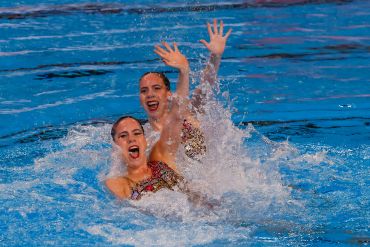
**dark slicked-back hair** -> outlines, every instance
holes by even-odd
[[[114,139],[116,133],[116,129],[120,122],[128,118],[130,118],[134,120],[138,123],[139,123],[140,126],[144,134],[144,130],[142,125],[140,121],[134,117],[130,116],[123,116],[116,120],[116,121],[113,125],[111,130],[111,134],[113,141],[115,141],[115,137]]]
[[[140,78],[139,83],[143,78],[144,77],[149,74],[155,74],[159,76],[163,81],[168,91],[169,90],[170,92],[170,82],[166,75],[162,72],[152,71],[148,72],[147,72],[143,74]]]

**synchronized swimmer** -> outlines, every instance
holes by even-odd
[[[171,47],[167,42],[162,42],[162,46],[156,45],[154,51],[166,65],[174,68],[180,71],[175,94],[170,91],[169,80],[162,72],[147,72],[140,79],[140,101],[148,116],[149,122],[144,128],[138,120],[130,116],[121,117],[113,124],[111,132],[114,145],[120,152],[120,157],[127,169],[126,174],[118,177],[108,178],[105,182],[109,190],[117,197],[121,199],[140,199],[144,194],[157,191],[163,188],[173,189],[175,186],[189,196],[193,200],[199,200],[202,196],[189,190],[185,179],[179,174],[175,163],[177,150],[183,143],[186,156],[195,159],[206,152],[204,136],[200,128],[200,124],[195,115],[196,110],[200,113],[208,92],[202,89],[202,84],[214,85],[217,78],[217,73],[220,63],[231,29],[223,36],[223,30],[224,26],[221,20],[219,29],[217,20],[214,20],[213,25],[207,23],[208,32],[210,37],[210,41],[200,40],[211,53],[210,58],[202,74],[201,83],[195,90],[189,101],[189,76],[190,70],[188,60],[180,51],[176,43]],[[148,158],[146,154],[148,143],[145,133],[150,135],[149,142],[150,152]]]

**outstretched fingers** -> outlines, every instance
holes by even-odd
[[[210,46],[208,42],[207,42],[203,39],[198,41],[203,44],[206,48],[210,49]]]
[[[158,55],[159,55],[162,61],[167,65],[168,65],[168,61],[169,61],[167,56],[164,56],[156,51],[153,51]]]
[[[217,19],[214,19],[213,22],[213,30],[215,35],[219,34],[218,33],[217,23]]]
[[[230,35],[232,31],[231,27],[225,35],[225,37],[227,40]]]
[[[162,42],[162,43],[166,49],[170,52],[173,52],[172,48],[170,46],[167,42]]]
[[[224,26],[222,19],[220,22],[220,28],[219,33],[222,37],[223,36],[223,32]]]
[[[155,46],[155,48],[154,52],[158,55],[163,59],[167,59],[168,57],[168,53],[159,46],[157,46],[159,45]]]
[[[172,42],[173,48],[169,43],[165,42],[161,42],[161,44],[155,45],[155,47],[154,51],[161,59],[165,64],[171,67],[179,69],[179,70],[188,69],[188,62],[186,58],[180,51],[176,42]]]
[[[210,38],[209,42],[208,42],[203,39],[198,41],[201,43],[211,52],[211,54],[220,56],[223,54],[226,44],[227,40],[231,33],[232,29],[229,29],[224,35],[225,27],[223,20],[217,21],[217,19],[213,19],[213,23],[207,23],[207,27]]]
[[[214,36],[213,35],[212,28],[211,29],[211,25],[208,21],[207,24],[207,29],[210,37]]]
[[[162,54],[164,55],[168,53],[168,52],[158,45],[155,45],[155,50],[156,50]]]
[[[178,46],[176,42],[173,42],[174,51],[177,52],[179,52]]]
[[[170,61],[166,59],[162,59],[163,63],[168,66],[170,66],[169,62]]]

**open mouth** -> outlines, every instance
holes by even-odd
[[[129,154],[131,158],[136,159],[138,158],[140,153],[139,151],[139,147],[137,146],[133,146],[129,148]]]
[[[159,103],[158,101],[148,101],[147,104],[149,111],[156,111],[158,109]]]

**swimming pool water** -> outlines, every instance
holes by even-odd
[[[327,0],[323,1],[167,1],[38,1],[24,0],[12,2],[0,1],[0,223],[0,243],[9,246],[38,245],[75,246],[107,245],[214,246],[286,246],[369,245],[370,87],[369,73],[370,69],[370,3],[366,1]],[[150,70],[166,71],[174,87],[177,75],[175,71],[162,65],[153,52],[153,46],[162,40],[177,41],[192,65],[192,89],[197,85],[200,71],[209,55],[197,40],[207,37],[205,23],[214,18],[222,19],[233,31],[223,58],[220,73],[220,92],[217,96],[220,105],[213,102],[203,121],[211,154],[203,160],[203,164],[191,163],[182,170],[204,192],[224,202],[215,212],[192,206],[181,193],[164,191],[138,203],[118,202],[106,191],[102,182],[111,167],[109,125],[120,115],[131,114],[145,120],[145,115],[138,102],[137,81],[141,74]]]

